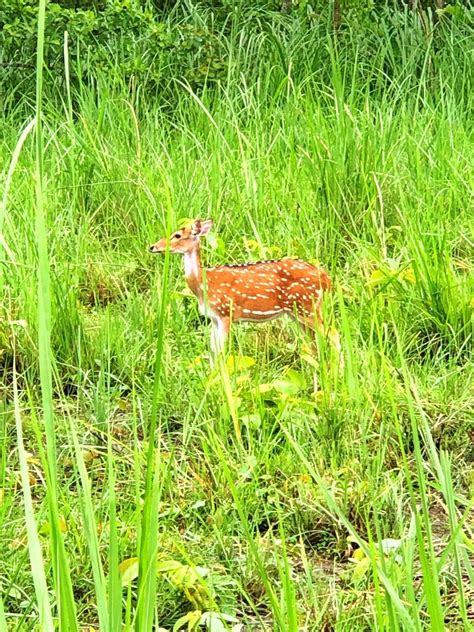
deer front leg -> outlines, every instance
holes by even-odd
[[[211,349],[213,354],[215,355],[224,351],[225,347],[226,340],[229,332],[230,324],[230,318],[221,318],[219,319],[213,319],[212,329],[211,334]]]

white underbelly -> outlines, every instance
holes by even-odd
[[[275,311],[266,313],[261,313],[252,317],[252,315],[248,315],[244,314],[238,321],[245,322],[264,322],[276,319],[276,318],[280,317],[287,312],[284,310]]]

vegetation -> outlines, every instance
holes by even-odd
[[[466,5],[332,3],[326,11],[304,2],[286,6],[170,3],[146,6],[91,3],[88,10],[95,26],[81,38],[49,28],[58,15],[82,20],[76,7],[39,2],[39,20],[15,24],[25,44],[13,61],[4,38],[0,234],[0,537],[3,544],[0,577],[0,630],[369,630],[466,630],[472,628],[474,535],[472,315],[473,89],[473,11]],[[291,255],[322,263],[334,280],[334,291],[325,304],[326,321],[340,332],[346,366],[339,368],[323,339],[318,359],[295,324],[284,322],[234,327],[228,358],[209,368],[209,329],[186,290],[180,258],[152,258],[147,245],[196,216],[214,218],[216,235],[203,246],[211,264]],[[0,11],[4,26],[13,19],[10,0]],[[35,67],[18,74],[37,49]],[[145,14],[147,34],[134,21]],[[31,14],[34,3],[16,3]]]

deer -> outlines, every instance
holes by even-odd
[[[169,237],[161,239],[149,247],[150,253],[170,253],[184,255],[185,278],[190,289],[197,298],[200,312],[212,320],[211,349],[214,354],[224,350],[231,325],[241,321],[264,322],[285,315],[295,318],[306,332],[324,331],[322,304],[324,294],[331,289],[331,279],[323,269],[300,259],[291,258],[214,266],[203,269],[200,254],[200,241],[213,227],[213,219],[197,220],[178,230]],[[331,342],[340,354],[337,331],[330,335]]]

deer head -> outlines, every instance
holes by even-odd
[[[170,237],[161,239],[149,248],[150,252],[155,253],[164,253],[168,247],[171,253],[177,253],[186,254],[197,248],[201,237],[209,232],[214,224],[212,219],[203,220],[197,219],[191,224],[173,233]]]

